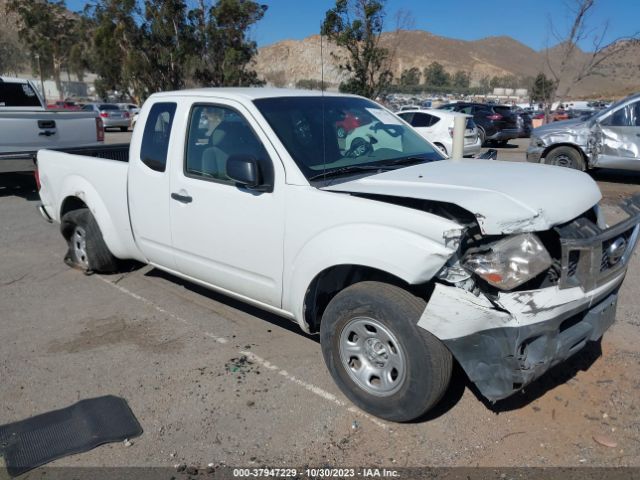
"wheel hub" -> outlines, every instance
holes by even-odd
[[[374,338],[367,338],[364,343],[364,353],[368,360],[372,363],[376,365],[380,368],[384,368],[385,364],[388,359],[387,349],[378,339]]]
[[[406,359],[404,351],[392,330],[380,321],[366,317],[357,317],[347,322],[340,334],[339,345],[339,352],[342,365],[351,380],[367,393],[378,396],[390,396],[397,392],[403,385],[406,375]]]

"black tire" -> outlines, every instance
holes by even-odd
[[[584,160],[580,152],[575,148],[568,146],[561,146],[553,149],[546,155],[544,162],[546,164],[560,166],[585,171],[586,168]]]
[[[485,130],[481,127],[478,126],[477,128],[478,132],[478,137],[480,138],[481,142],[481,147],[484,147],[486,144],[486,134]]]
[[[439,340],[416,325],[426,306],[425,301],[398,287],[380,282],[367,281],[355,284],[338,293],[331,301],[324,312],[320,328],[321,346],[326,365],[339,388],[355,405],[376,416],[392,421],[403,422],[413,420],[421,416],[438,403],[447,389],[451,377],[452,365],[452,355]],[[374,319],[396,337],[399,349],[405,357],[404,377],[398,381],[397,389],[385,396],[375,395],[367,391],[353,379],[341,357],[341,335],[349,331],[350,325],[362,318]],[[392,348],[396,347],[389,342]]]
[[[434,143],[435,146],[446,156],[448,156],[448,153],[445,147],[440,143]]]
[[[67,241],[69,247],[64,262],[75,268],[82,270],[87,273],[96,272],[103,272],[107,273],[116,271],[118,267],[118,261],[107,248],[98,225],[88,208],[82,208],[65,213],[61,220],[61,233]],[[78,247],[84,237],[84,248]]]
[[[126,132],[128,131],[128,127],[120,127],[120,131],[122,132]]]

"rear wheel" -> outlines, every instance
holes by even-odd
[[[446,149],[443,144],[438,143],[433,144],[446,156],[448,156],[447,150]]]
[[[68,250],[65,259],[66,263],[85,272],[112,272],[117,270],[117,260],[107,248],[96,220],[87,208],[82,208],[65,213],[61,220],[61,231],[68,244]]]
[[[478,136],[480,140],[481,146],[485,146],[486,140],[486,134],[483,128],[482,127],[478,127]]]
[[[426,306],[423,300],[396,286],[378,282],[362,282],[353,285],[338,293],[328,305],[322,319],[320,331],[322,349],[325,362],[333,378],[341,390],[354,404],[373,415],[393,421],[409,421],[421,416],[438,402],[446,390],[451,376],[452,362],[451,354],[440,341],[416,325]]]
[[[553,149],[546,156],[544,162],[546,164],[560,166],[585,171],[585,162],[580,152],[573,147],[565,146],[561,146]]]

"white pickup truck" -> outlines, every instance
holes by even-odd
[[[46,104],[31,81],[16,78],[0,77],[0,173],[23,171],[33,171],[36,152],[43,148],[63,148],[100,145],[104,140],[104,132],[102,122],[96,113],[80,111],[54,111],[46,109]]]
[[[305,332],[319,333],[325,363],[339,387],[358,407],[387,420],[408,421],[424,414],[439,401],[449,383],[454,359],[491,402],[508,397],[591,342],[599,340],[614,320],[618,293],[639,233],[640,199],[632,198],[621,204],[630,217],[613,227],[606,227],[598,203],[602,196],[595,182],[586,173],[536,164],[444,159],[439,150],[420,136],[406,123],[376,103],[355,96],[278,89],[203,89],[151,95],[140,112],[140,119],[133,133],[127,158],[120,161],[45,150],[38,153],[41,212],[47,220],[61,223],[61,233],[68,242],[67,262],[86,271],[110,272],[118,268],[118,259],[135,259],[296,321]],[[361,140],[347,148],[336,127],[347,113],[373,117]],[[113,147],[112,153],[127,157],[124,147]]]

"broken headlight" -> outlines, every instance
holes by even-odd
[[[512,236],[487,245],[480,251],[469,252],[462,258],[462,266],[467,270],[477,275],[490,284],[502,290],[510,290],[535,277],[549,268],[552,264],[552,260],[547,250],[537,237],[531,233]]]

